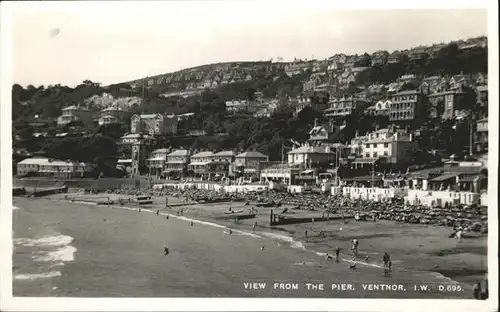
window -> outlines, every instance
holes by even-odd
[[[378,153],[376,152],[375,153],[374,151],[373,156],[375,159],[378,155]]]
[[[384,156],[388,156],[388,151],[384,151]]]
[[[368,158],[370,157],[370,154],[368,153],[366,153],[365,157]]]
[[[384,143],[384,148],[388,148],[388,143]]]

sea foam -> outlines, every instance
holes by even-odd
[[[14,279],[17,280],[33,280],[45,278],[50,278],[57,277],[61,276],[61,272],[57,271],[53,271],[45,273],[29,274],[18,274],[14,276]]]
[[[69,245],[73,240],[72,236],[62,235],[56,235],[54,236],[46,236],[39,238],[32,239],[30,238],[23,238],[15,239],[14,242],[15,244],[24,246],[28,247],[45,246],[55,246],[53,247]]]

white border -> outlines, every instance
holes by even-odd
[[[498,80],[498,3],[493,0],[461,0],[447,1],[423,0],[416,2],[359,0],[340,5],[333,1],[319,1],[315,0],[303,1],[270,1],[254,0],[255,5],[263,5],[263,10],[270,5],[278,5],[284,10],[292,5],[313,8],[333,7],[373,9],[408,8],[420,9],[425,8],[488,8],[489,72],[489,135],[489,199],[491,203],[489,207],[488,264],[490,288],[490,299],[485,301],[467,300],[441,300],[400,299],[396,301],[389,299],[226,299],[214,299],[176,298],[170,299],[126,298],[122,299],[90,298],[75,299],[71,298],[12,298],[12,211],[11,204],[12,200],[11,135],[11,56],[10,46],[11,38],[11,12],[16,3],[2,2],[1,6],[0,69],[1,125],[1,214],[0,255],[1,269],[0,274],[1,305],[0,310],[11,311],[41,311],[45,310],[56,311],[131,311],[140,310],[163,311],[194,311],[198,310],[223,311],[265,311],[270,310],[304,311],[308,310],[323,311],[335,310],[354,311],[378,310],[387,311],[425,311],[437,310],[460,311],[494,311],[498,309],[498,224],[497,195],[498,183],[497,179],[498,165]],[[45,3],[35,2],[22,5],[69,5],[62,2],[53,2]],[[105,5],[128,5],[139,4],[133,2],[117,3],[113,1]],[[88,6],[103,2],[79,2],[75,4]],[[145,1],[136,1],[143,5],[155,5]],[[243,1],[230,3],[235,6]]]

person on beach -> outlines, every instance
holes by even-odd
[[[336,260],[336,262],[339,262],[339,258],[340,252],[341,249],[337,246],[335,250]]]
[[[193,220],[192,222],[191,220],[190,225],[193,226],[194,224]]]
[[[353,239],[352,242],[352,249],[354,256],[356,256],[358,252],[358,248],[359,242],[357,239]]]
[[[169,254],[169,250],[167,246],[165,244],[164,249],[164,254],[165,256]]]
[[[387,272],[391,272],[392,263],[390,259],[390,257],[386,251],[383,256],[384,270],[387,270]]]
[[[254,231],[255,231],[257,224],[256,220],[253,224],[252,229]]]

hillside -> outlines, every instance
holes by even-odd
[[[254,99],[257,91],[266,99],[278,99],[285,101],[289,97],[303,96],[311,99],[311,103],[330,97],[345,95],[363,94],[373,101],[385,95],[372,95],[370,90],[380,85],[386,85],[406,74],[415,74],[427,77],[436,75],[446,77],[462,73],[466,74],[487,73],[487,48],[485,36],[443,44],[391,52],[379,51],[370,55],[349,55],[337,54],[325,60],[296,61],[291,63],[257,62],[238,62],[204,65],[167,74],[106,86],[86,80],[75,88],[60,85],[40,87],[14,85],[12,91],[12,103],[13,135],[23,134],[23,141],[16,143],[18,148],[26,148],[32,152],[41,149],[49,153],[54,145],[51,138],[33,140],[28,134],[38,131],[57,132],[54,125],[55,118],[60,115],[63,107],[81,104],[96,113],[101,109],[113,105],[128,107],[130,116],[134,113],[157,113],[172,114],[195,113],[194,119],[180,122],[179,129],[185,131],[194,129],[206,131],[208,137],[185,141],[172,137],[160,139],[158,146],[220,149],[224,148],[255,149],[270,155],[272,160],[281,160],[281,145],[291,139],[302,141],[306,139],[308,130],[313,126],[315,120],[324,121],[323,115],[309,108],[294,117],[290,111],[283,111],[268,118],[239,117],[228,118],[225,113],[225,102],[234,99]],[[363,133],[377,127],[386,127],[388,119],[366,116],[357,112],[346,120],[346,127],[342,133],[336,134],[336,141],[345,142],[354,136],[356,130]],[[86,130],[87,135],[102,135],[115,139],[128,130],[129,123],[120,128],[106,129],[98,128]],[[439,130],[434,145],[438,146],[443,142],[448,142],[449,131]],[[228,132],[228,136],[210,139],[211,135]],[[327,91],[316,91],[318,85],[328,85]],[[61,151],[57,144],[58,157],[72,156]],[[37,119],[46,121],[42,127],[33,124]]]

